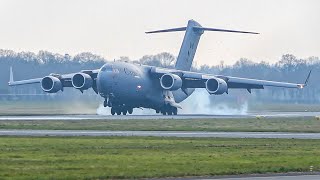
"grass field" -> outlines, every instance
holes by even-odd
[[[256,139],[189,138],[120,137],[0,137],[0,177],[4,179],[92,179],[119,178],[139,178],[162,177],[201,176],[206,176],[232,174],[241,174],[275,172],[294,172],[309,171],[309,166],[314,166],[315,171],[320,171],[320,140]]]
[[[182,131],[237,131],[266,132],[320,132],[320,121],[313,117],[308,117],[304,118],[263,118],[259,119],[255,118],[248,118],[238,119],[230,118],[222,119],[224,118],[212,119],[185,119],[181,120],[177,119],[133,120],[56,120],[40,120],[19,120],[15,121],[11,120],[7,121],[0,121],[0,129],[36,129],[59,130],[143,130],[149,130]]]
[[[0,101],[0,116],[3,115],[44,115],[44,114],[48,115],[61,114],[96,114],[98,106],[99,106],[99,102],[90,101],[88,102],[81,101],[71,102],[57,101],[53,101],[47,100],[49,101]]]

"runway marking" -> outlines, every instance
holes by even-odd
[[[299,139],[320,139],[320,133],[296,133],[266,132],[262,133],[258,132],[191,132],[181,131],[183,132],[175,131],[111,131],[89,130],[83,130],[85,131],[79,130],[0,130],[0,136],[142,136],[165,137],[198,137],[227,138],[268,138]]]

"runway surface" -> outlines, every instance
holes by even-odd
[[[300,176],[280,176],[264,177],[251,177],[235,178],[223,178],[220,180],[318,180],[320,179],[320,175],[304,175]],[[203,180],[205,180],[204,178]]]
[[[318,180],[320,179],[320,175],[300,175],[296,176],[278,176],[262,177],[242,177],[226,178],[219,178],[217,179],[230,180],[303,180]],[[206,179],[205,177],[203,180]],[[208,179],[210,179],[209,177]],[[212,179],[214,179],[213,177]]]
[[[156,179],[159,180],[205,180],[319,180],[320,178],[320,177],[319,173],[313,174],[301,173],[303,174],[293,173],[286,173],[282,174],[270,174],[250,175],[234,175],[226,176],[206,177],[201,177],[181,178],[172,178]]]
[[[264,174],[257,176],[245,176],[247,175],[240,176],[220,177],[216,177],[198,178],[200,177],[194,178],[176,178],[174,179],[183,180],[214,180],[237,180],[318,180],[320,179],[320,175],[294,175],[290,174],[276,175],[262,175]],[[158,179],[161,180],[172,180],[169,178],[165,179]]]
[[[108,119],[121,120],[144,119],[199,119],[232,118],[254,118],[258,116],[269,118],[280,117],[309,117],[320,116],[320,112],[263,112],[259,113],[236,114],[232,115],[221,115],[199,114],[185,114],[174,116],[152,115],[131,115],[123,116],[101,115],[42,115],[8,116],[0,116],[0,121],[3,120],[100,120],[104,120]]]
[[[298,133],[260,132],[203,132],[189,131],[191,132],[185,131],[110,131],[88,130],[0,130],[0,136],[141,136],[164,137],[194,137],[199,138],[203,137],[226,138],[272,138],[295,139],[320,139],[320,133]]]

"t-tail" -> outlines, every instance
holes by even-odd
[[[187,27],[183,27],[168,29],[153,31],[146,32],[147,34],[154,33],[171,32],[182,31],[186,31],[185,34],[180,50],[175,67],[176,69],[183,70],[187,71],[191,69],[192,64],[201,35],[206,31],[211,31],[228,32],[237,33],[256,34],[260,34],[255,32],[240,31],[224,29],[210,28],[203,27],[197,22],[193,20],[189,20],[188,23]]]

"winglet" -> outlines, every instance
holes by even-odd
[[[11,65],[10,70],[10,78],[8,84],[10,85],[14,82],[13,75],[13,70]]]
[[[302,89],[303,88],[306,86],[307,86],[308,83],[311,75],[312,70],[310,70],[306,79],[304,83],[305,84],[301,84],[297,85],[300,86],[298,87]]]
[[[311,74],[312,70],[310,70],[308,75],[305,81],[304,85],[306,86],[308,84]]]

